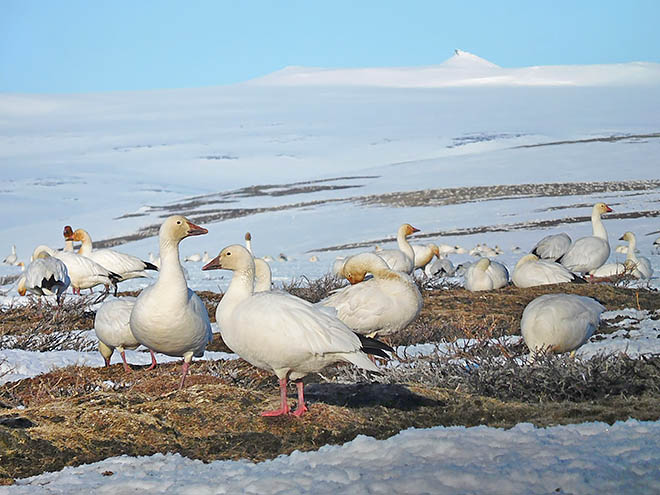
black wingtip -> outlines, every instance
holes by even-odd
[[[123,278],[122,276],[118,274],[110,271],[108,276],[114,285],[123,280]]]
[[[155,265],[149,262],[143,260],[143,262],[145,265],[145,270],[150,270],[159,271],[158,267]]]
[[[363,352],[373,355],[389,359],[392,357],[385,352],[386,351],[392,354],[396,354],[395,353],[394,349],[390,346],[376,339],[368,337],[358,334],[356,334],[360,340]]]
[[[578,275],[576,275],[574,273],[574,278],[572,281],[575,283],[585,284],[589,282],[583,277]]]

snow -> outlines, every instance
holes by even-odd
[[[215,461],[207,464],[172,453],[133,458],[122,456],[17,481],[17,485],[0,489],[0,493],[19,494],[120,493],[132,492],[198,494],[248,493],[295,494],[309,493],[328,494],[340,493],[475,494],[506,493],[657,493],[660,489],[660,423],[630,420],[613,424],[595,423],[537,428],[524,422],[508,430],[483,427],[441,427],[406,430],[386,440],[360,436],[342,446],[325,446],[314,452],[294,452],[269,461],[254,463],[246,461]]]
[[[413,205],[369,203],[364,199],[379,194],[441,188],[570,182],[658,180],[660,93],[660,64],[642,62],[608,65],[504,68],[459,49],[448,61],[429,67],[340,69],[293,67],[241,84],[211,88],[76,95],[0,95],[0,210],[7,212],[0,227],[0,260],[16,243],[19,259],[27,261],[36,244],[62,245],[62,226],[85,227],[96,241],[126,234],[161,222],[171,206],[195,197],[227,202],[192,206],[194,216],[215,208],[270,209],[205,225],[210,234],[181,242],[181,257],[207,250],[212,256],[250,231],[257,256],[287,254],[288,262],[270,262],[277,284],[304,276],[314,279],[328,272],[336,256],[356,253],[356,249],[321,250],[357,241],[388,248],[399,224],[409,222],[422,231],[413,242],[434,242],[471,247],[480,242],[503,247],[502,261],[511,269],[520,256],[512,247],[528,251],[543,235],[565,231],[574,239],[591,233],[588,221],[543,228],[537,223],[589,215],[593,203],[603,200],[623,215],[651,212],[638,218],[603,218],[612,246],[626,230],[636,232],[641,254],[650,258],[657,275],[637,285],[659,288],[660,256],[651,246],[659,232],[656,213],[660,190],[548,193],[468,198],[463,202]],[[509,430],[457,427],[410,430],[384,441],[361,437],[343,446],[326,446],[315,452],[294,454],[257,464],[244,461],[203,463],[172,454],[138,458],[121,457],[20,481],[17,487],[0,487],[0,493],[124,492],[142,490],[158,493],[292,492],[529,493],[659,492],[660,423],[630,421],[609,426],[599,423],[537,429],[524,423]],[[630,310],[604,313],[606,321],[619,321],[621,329],[588,342],[578,353],[583,359],[602,352],[625,352],[634,357],[660,351],[658,315]],[[5,348],[0,351],[0,383],[70,365],[102,366],[99,352],[52,351],[42,354]],[[324,183],[351,188],[275,196],[243,194],[239,187],[349,177]],[[226,289],[231,274],[221,271],[201,272],[202,263],[184,263],[191,289],[219,291]],[[123,244],[119,250],[145,258],[159,250],[156,237]],[[25,303],[11,283],[0,287],[0,304],[4,307]],[[121,290],[138,290],[152,283],[154,279],[134,279],[121,284]],[[410,355],[425,355],[439,348],[429,343],[401,350]],[[127,351],[128,363],[149,364],[148,353]],[[0,265],[0,277],[19,275],[21,268]],[[205,359],[233,359],[234,355],[206,352]],[[454,264],[474,259],[467,255],[451,255]],[[483,227],[496,227],[502,231],[470,233]],[[610,261],[624,260],[613,248]],[[615,137],[612,141],[584,141]]]

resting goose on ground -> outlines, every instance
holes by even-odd
[[[465,272],[465,288],[470,291],[481,291],[497,289],[506,286],[509,280],[508,271],[506,267],[500,263],[484,257],[473,263],[469,266]]]
[[[153,270],[157,271],[158,267],[151,263],[134,256],[123,253],[110,249],[93,249],[93,245],[91,237],[87,231],[83,229],[76,229],[71,236],[65,233],[65,239],[82,243],[78,253],[89,258],[103,266],[107,269],[121,276],[121,281],[133,278],[144,278],[149,276],[145,270]]]
[[[61,251],[56,251],[49,247],[44,245],[40,245],[33,251],[32,260],[38,259],[41,253],[45,252],[63,262],[66,266],[72,289],[74,294],[80,295],[81,289],[91,289],[98,285],[112,286],[116,288],[116,284],[122,278],[117,274],[110,271],[94,261],[86,257],[73,252]]]
[[[573,351],[585,343],[599,326],[600,315],[605,309],[600,303],[589,297],[565,294],[548,294],[538,297],[529,303],[523,313],[521,323],[521,332],[527,346],[532,353],[549,350],[556,353]]]
[[[603,265],[608,259],[610,252],[610,248],[606,231],[601,219],[601,214],[614,211],[604,203],[600,202],[593,206],[591,219],[593,235],[588,237],[577,239],[559,261],[563,265],[570,271],[584,274],[596,269]]]
[[[626,260],[634,264],[634,268],[632,274],[634,277],[647,279],[652,277],[653,269],[649,259],[642,256],[637,256],[636,251],[636,238],[634,233],[627,231],[619,240],[624,240],[629,242]]]
[[[158,279],[154,284],[143,290],[137,299],[130,317],[130,328],[137,341],[156,352],[184,358],[179,388],[183,387],[192,357],[201,357],[207,345],[212,339],[211,325],[205,305],[195,293],[188,288],[179,257],[179,243],[187,237],[207,234],[208,230],[194,224],[183,216],[175,215],[167,218],[160,228],[159,235],[161,266]]]
[[[431,263],[427,264],[424,270],[425,274],[430,278],[438,276],[443,277],[450,277],[454,275],[456,271],[456,269],[453,264],[450,260],[446,258],[439,257]]]
[[[589,273],[592,278],[605,278],[618,277],[623,275],[627,273],[632,273],[635,267],[628,269],[625,263],[613,262],[615,263],[607,263]]]
[[[571,245],[572,239],[565,233],[561,233],[559,234],[549,235],[541,239],[534,247],[531,251],[531,253],[537,256],[541,259],[545,259],[553,261],[557,261],[559,259],[567,252]]]
[[[47,251],[42,250],[36,253],[34,259],[28,266],[24,274],[20,279],[18,285],[18,293],[23,296],[28,291],[37,295],[56,295],[57,305],[61,304],[61,294],[65,292],[71,283],[66,265],[60,260],[50,255]]]
[[[349,362],[371,371],[378,371],[376,365],[368,359],[366,352],[387,357],[384,351],[390,348],[377,341],[358,336],[339,320],[322,311],[310,303],[289,294],[276,291],[254,292],[255,267],[252,255],[241,245],[232,245],[223,249],[218,256],[204,266],[202,270],[225,269],[235,271],[232,280],[216,310],[216,318],[223,340],[234,352],[254,366],[274,373],[279,378],[281,406],[278,410],[263,412],[262,416],[277,416],[290,413],[286,395],[287,380],[299,380],[309,373],[317,372],[329,364],[337,362]],[[298,407],[292,414],[300,417],[306,410],[302,381],[297,381]]]
[[[434,256],[440,259],[440,254],[438,246],[435,244],[432,243],[424,245],[410,245],[413,249],[414,253],[414,270],[419,268],[423,269],[433,260]]]
[[[567,269],[562,265],[553,261],[545,259],[539,259],[539,257],[533,254],[524,255],[517,263],[512,274],[512,282],[518,287],[522,288],[578,281],[579,282],[585,282],[583,278],[578,277]]]
[[[394,270],[401,271],[405,273],[412,274],[414,267],[414,250],[407,240],[407,236],[420,231],[409,224],[402,224],[399,228],[397,234],[397,239],[398,249],[392,249],[382,250],[374,253],[384,259],[390,268]]]
[[[126,360],[125,349],[136,349],[140,344],[135,338],[130,329],[130,316],[137,298],[133,297],[123,297],[119,299],[113,299],[106,302],[100,307],[96,314],[94,322],[94,328],[96,335],[99,340],[99,351],[102,355],[105,361],[105,367],[110,366],[110,359],[115,349],[119,350],[123,363],[124,369],[127,373],[132,371]],[[150,351],[152,360],[151,369],[156,366],[156,360],[153,351]]]
[[[317,305],[336,309],[336,316],[356,333],[370,337],[381,337],[389,335],[404,328],[416,318],[422,307],[422,297],[416,284],[409,275],[390,269],[383,259],[372,253],[361,253],[348,259],[344,267],[344,275],[352,285],[338,290],[328,297],[320,301]],[[368,272],[374,276],[368,280],[364,280]]]

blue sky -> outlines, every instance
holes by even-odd
[[[547,1],[471,0],[467,2],[410,0],[397,2],[386,0],[271,1],[65,0],[0,0],[0,92],[67,93],[209,86],[233,83],[260,76],[290,65],[328,67],[407,66],[438,64],[451,56],[455,47],[466,50],[505,67],[537,65],[611,63],[637,61],[660,62],[660,1],[559,0]]]

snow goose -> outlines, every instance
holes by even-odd
[[[167,218],[159,229],[159,239],[161,267],[157,281],[140,293],[130,316],[130,328],[137,341],[156,352],[160,352],[167,355],[183,357],[182,375],[179,388],[183,387],[192,357],[201,357],[212,336],[210,321],[205,305],[195,293],[188,288],[179,257],[179,243],[187,237],[207,234],[208,230],[194,224],[183,216],[175,215]]]
[[[134,256],[110,249],[93,249],[93,245],[91,237],[87,231],[83,229],[76,229],[71,236],[66,237],[67,240],[71,240],[82,243],[78,253],[91,259],[107,269],[121,276],[121,281],[133,278],[144,278],[149,276],[145,270],[153,270],[157,271],[158,267],[151,263]]]
[[[3,261],[4,264],[11,265],[16,265],[18,261],[17,256],[16,250],[16,246],[14,245],[13,244],[11,254],[8,255]]]
[[[483,257],[468,267],[465,273],[465,288],[470,291],[481,291],[497,289],[506,286],[509,278],[508,271],[505,266],[500,263],[490,260],[489,258]]]
[[[549,235],[541,239],[534,247],[531,251],[531,253],[539,257],[537,258],[556,261],[562,257],[568,250],[571,245],[572,239],[565,233],[561,233],[559,234]]]
[[[286,393],[288,379],[297,381],[298,407],[292,414],[300,417],[306,410],[302,379],[307,374],[319,371],[327,365],[337,362],[349,362],[371,371],[379,370],[364,352],[388,357],[382,349],[390,349],[380,342],[357,335],[338,319],[322,311],[310,303],[294,296],[278,291],[254,292],[255,267],[252,255],[241,245],[231,245],[223,249],[219,255],[202,268],[203,270],[222,269],[232,270],[234,274],[229,286],[216,310],[216,318],[223,340],[234,352],[254,366],[274,373],[279,379],[281,406],[278,410],[262,412],[262,416],[277,416],[290,413]]]
[[[136,301],[136,297],[123,297],[118,299],[113,299],[106,302],[100,307],[96,314],[94,322],[94,328],[96,335],[99,340],[99,351],[102,355],[105,361],[105,367],[110,366],[110,359],[115,349],[119,351],[123,362],[124,370],[129,373],[131,369],[127,362],[125,354],[125,349],[135,349],[140,345],[131,331],[130,326],[130,316]],[[156,366],[155,356],[151,350],[152,364],[150,369]]]
[[[72,289],[74,294],[80,294],[81,289],[91,289],[98,285],[112,286],[116,288],[116,284],[121,279],[120,275],[110,271],[94,261],[86,257],[73,252],[61,251],[56,251],[46,245],[41,245],[36,247],[32,256],[32,260],[38,259],[43,251],[63,262],[66,266]]]
[[[352,285],[343,288],[317,303],[317,306],[336,308],[336,316],[356,333],[370,337],[384,337],[404,328],[416,318],[422,307],[422,296],[417,286],[410,276],[404,273],[390,269],[383,259],[372,253],[361,253],[348,259],[344,267],[344,275]],[[368,280],[364,280],[368,272],[374,276]]]
[[[558,353],[573,351],[585,343],[599,326],[600,315],[605,309],[600,303],[589,297],[561,293],[559,294],[547,294],[536,298],[527,305],[523,313],[521,323],[521,333],[531,353],[547,351]]]
[[[66,265],[60,260],[52,256],[47,252],[42,250],[38,252],[36,257],[28,266],[24,274],[19,281],[18,286],[18,291],[20,295],[24,295],[28,291],[37,295],[56,295],[57,304],[61,304],[61,294],[64,293],[71,283]]]
[[[413,249],[414,253],[414,270],[419,268],[423,269],[433,260],[434,256],[439,258],[440,256],[439,247],[435,244],[432,243],[424,245],[410,245]]]
[[[402,224],[399,228],[397,234],[397,239],[398,249],[389,249],[376,252],[377,255],[384,259],[391,269],[404,272],[410,274],[413,272],[415,255],[412,247],[408,242],[407,237],[412,234],[420,231],[409,224]]]
[[[517,287],[524,288],[546,285],[578,281],[585,282],[585,280],[577,276],[560,264],[547,259],[540,259],[537,255],[531,254],[527,254],[518,261],[514,269],[512,276],[512,281]]]
[[[202,255],[199,253],[195,253],[191,255],[184,258],[184,262],[198,262],[202,260]]]
[[[646,279],[651,278],[653,271],[650,261],[645,257],[636,255],[636,235],[628,230],[619,240],[624,240],[629,242],[626,260],[633,263],[635,267],[632,274],[635,278],[642,278]]]
[[[632,265],[630,269],[627,268],[625,263],[614,262],[616,263],[607,263],[596,269],[590,272],[590,276],[594,278],[605,278],[618,277],[623,275],[627,273],[631,273],[634,269]]]
[[[438,276],[442,277],[446,276],[450,277],[454,275],[456,271],[456,269],[453,264],[448,258],[439,257],[434,261],[426,265],[424,269],[425,274],[430,278],[436,277]]]
[[[600,202],[593,206],[591,219],[593,235],[578,239],[573,243],[565,254],[560,258],[559,262],[572,272],[578,272],[584,274],[596,269],[604,264],[608,259],[610,252],[610,248],[606,231],[601,219],[601,214],[614,211],[604,203]]]

